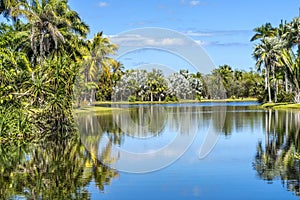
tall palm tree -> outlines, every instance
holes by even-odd
[[[265,79],[266,87],[268,91],[269,102],[272,102],[271,92],[270,79],[270,72],[272,72],[273,76],[273,81],[275,81],[275,68],[277,64],[278,57],[280,57],[284,42],[280,39],[277,37],[266,37],[261,40],[261,43],[260,43],[255,46],[253,55],[256,60],[257,60],[256,64],[257,68],[260,72],[261,66],[264,65],[265,71]]]
[[[254,32],[256,32],[254,36],[250,39],[250,41],[254,41],[258,39],[261,39],[267,37],[273,37],[277,35],[277,31],[276,28],[272,27],[271,23],[266,23],[266,24],[261,26],[254,29]]]
[[[111,43],[109,39],[110,38],[103,37],[103,36],[102,32],[98,32],[92,40],[88,41],[87,47],[88,45],[89,56],[86,57],[85,67],[84,72],[85,83],[87,87],[87,90],[86,90],[84,99],[87,100],[88,94],[88,92],[90,92],[90,96],[89,103],[90,105],[95,99],[95,92],[97,88],[97,86],[96,82],[98,82],[101,74],[104,74],[109,80],[112,72],[111,67],[112,60],[109,56],[112,54],[114,54],[118,47],[117,45]]]
[[[16,9],[11,12],[12,16],[25,16],[30,26],[30,43],[33,54],[31,59],[33,64],[40,63],[48,56],[55,51],[62,51],[66,49],[70,43],[66,41],[71,39],[74,34],[78,34],[82,37],[85,37],[89,31],[88,26],[82,22],[77,12],[71,10],[67,3],[67,0],[45,0],[41,1],[37,0],[33,0],[29,1],[21,1],[21,5],[20,9]]]
[[[230,81],[229,83],[231,76],[232,78],[233,72],[232,68],[228,65],[222,65],[221,67],[220,65],[218,71],[220,76],[222,80],[222,83],[225,88],[228,94],[228,92],[229,87]]]
[[[158,100],[161,101],[161,96],[163,92],[164,91],[165,91],[167,87],[166,86],[167,84],[165,79],[164,78],[163,73],[161,70],[157,69],[153,69],[152,71],[147,74],[147,76],[146,85],[148,86],[150,95],[150,100],[151,102],[154,101],[154,95],[158,95]]]

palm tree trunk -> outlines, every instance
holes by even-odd
[[[300,103],[300,92],[298,88],[295,92],[295,96],[294,99],[295,103]]]
[[[87,87],[87,83],[88,83],[88,78],[87,78],[87,74],[85,74],[85,92],[84,92],[84,102],[86,102],[87,101],[87,93],[88,93],[88,91],[86,87]],[[87,73],[87,72],[86,72]]]
[[[275,104],[277,101],[277,92],[276,87],[275,72],[275,68],[276,67],[272,66],[272,76],[273,82],[272,80],[273,84],[274,100]]]
[[[95,93],[94,89],[91,89],[90,99],[89,102],[89,106],[92,105],[93,100],[94,102],[95,97]]]
[[[275,85],[275,98],[274,96],[275,100],[275,104],[277,101],[278,87],[278,80],[276,80]]]
[[[268,77],[267,68],[265,71],[265,78],[264,76],[265,80],[265,90],[269,89],[268,88]]]
[[[272,102],[271,94],[271,90],[269,78],[269,70],[266,66],[266,73],[267,77],[266,75],[267,85],[269,99],[269,102]]]
[[[288,93],[288,78],[286,70],[285,71],[285,92]]]
[[[77,107],[80,108],[81,106],[81,99],[80,94],[77,101]]]

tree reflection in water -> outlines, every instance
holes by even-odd
[[[112,148],[112,146],[122,146],[127,136],[135,139],[149,139],[160,136],[166,131],[170,134],[170,137],[176,137],[177,134],[182,135],[193,135],[190,133],[197,131],[198,127],[202,126],[210,123],[204,123],[204,117],[207,121],[211,120],[212,114],[210,113],[206,113],[205,107],[189,106],[172,106],[150,105],[144,105],[140,106],[135,106],[131,107],[104,115],[91,114],[80,116],[78,118],[78,125],[82,141],[86,148],[90,153],[92,158],[99,161],[108,166],[119,160],[121,155],[117,148]],[[169,130],[165,130],[167,126]]]
[[[282,184],[290,191],[294,191],[297,196],[300,196],[300,189],[299,185],[300,181],[300,165],[299,161],[300,141],[299,135],[300,127],[300,112],[288,111],[269,110],[265,112],[264,118],[265,138],[265,142],[260,141],[257,146],[257,153],[253,165],[256,171],[257,171],[258,177],[269,182],[270,184],[274,180],[278,179],[282,180]]]
[[[58,139],[54,141],[46,140],[38,144],[28,144],[20,146],[16,145],[0,146],[0,168],[1,172],[0,183],[0,196],[4,199],[16,199],[20,198],[33,199],[90,199],[90,195],[87,190],[88,185],[93,179],[101,191],[105,185],[109,184],[111,179],[117,176],[117,172],[102,164],[95,161],[89,153],[81,143],[78,135],[73,138],[65,139]]]

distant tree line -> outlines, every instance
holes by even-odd
[[[101,75],[101,78],[94,85],[98,86],[95,92],[95,100],[100,101],[167,101],[190,100],[212,99],[216,99],[233,98],[231,99],[263,96],[264,88],[263,78],[255,71],[233,70],[229,65],[222,65],[212,71],[210,74],[192,73],[187,70],[181,70],[168,75],[165,75],[161,69],[153,69],[150,71],[143,69],[132,69],[124,71],[120,70],[116,72],[111,71],[108,76]]]

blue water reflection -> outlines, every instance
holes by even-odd
[[[279,147],[270,145],[270,138],[283,137],[283,139],[295,129],[294,124],[290,124],[296,122],[298,113],[291,111],[274,111],[262,110],[254,106],[259,105],[255,102],[241,102],[235,103],[215,103],[181,104],[180,106],[193,113],[201,113],[202,119],[194,142],[187,152],[178,160],[171,165],[158,171],[142,174],[133,174],[120,172],[120,176],[112,181],[111,185],[105,187],[105,192],[101,193],[94,188],[93,183],[89,188],[93,199],[113,199],[296,199],[299,191],[298,184],[300,180],[295,177],[300,174],[299,172],[295,172],[294,177],[290,176],[280,177],[284,170],[278,173],[271,170],[281,166],[278,162],[261,164],[264,169],[258,168],[258,162],[263,162],[257,155],[260,147],[266,153],[260,156],[267,160],[275,154],[268,155],[269,148],[273,148],[280,157],[279,148],[286,144],[274,139],[271,140],[271,144],[278,143]],[[212,152],[204,159],[199,160],[198,155],[199,146],[203,143],[203,136],[207,128],[207,121],[211,119],[211,106],[222,106],[227,105],[227,109],[225,123],[218,142]],[[167,115],[167,119],[161,132],[153,138],[149,138],[149,146],[154,145],[166,134],[171,138],[168,127],[175,124],[179,124],[179,121],[171,121]],[[124,141],[120,146],[125,148],[128,145],[126,141],[130,141],[131,150],[134,150],[135,145],[142,150],[143,146],[147,149],[147,145],[140,145],[141,140],[125,134]],[[153,105],[167,108],[166,113],[178,114],[176,110],[177,104]],[[288,181],[294,182],[293,188],[286,183]],[[288,114],[290,121],[284,120]],[[273,173],[272,178],[266,173]],[[284,129],[289,126],[286,134]],[[151,105],[142,105],[142,107],[148,107]],[[140,105],[133,106],[129,107],[140,107]],[[284,182],[280,179],[286,179]],[[145,139],[144,143],[148,143]]]

